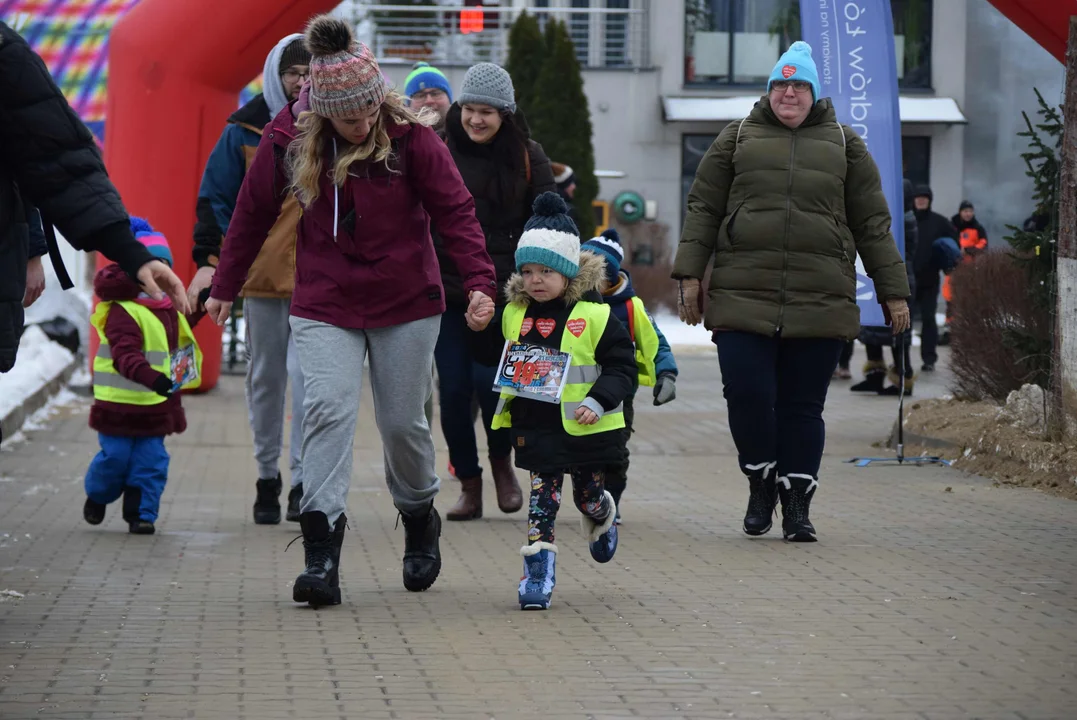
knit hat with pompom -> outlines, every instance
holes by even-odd
[[[537,197],[533,205],[533,215],[527,222],[515,253],[516,266],[519,272],[525,264],[535,263],[546,266],[570,279],[575,278],[579,271],[580,242],[578,229],[568,213],[568,208],[563,199],[555,192],[545,192]]]
[[[305,31],[305,43],[312,56],[310,61],[311,87],[309,97],[310,111],[327,118],[353,118],[381,104],[385,99],[387,88],[377,61],[367,46],[355,40],[350,26],[344,21],[329,15],[320,15],[311,20]]]

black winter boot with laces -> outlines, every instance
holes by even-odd
[[[301,526],[306,568],[297,578],[293,587],[293,601],[306,602],[315,607],[340,604],[339,571],[340,556],[347,519],[343,512],[331,528],[325,513],[315,511],[300,514],[299,521]]]
[[[276,477],[258,479],[256,483],[256,498],[253,508],[253,515],[255,524],[263,525],[270,524],[279,524],[281,520],[281,509],[279,499],[282,489],[282,481],[279,472]]]
[[[818,484],[816,478],[808,474],[791,474],[778,478],[777,488],[781,499],[783,516],[783,531],[785,539],[792,542],[813,542],[817,541],[816,532],[809,518],[810,503]]]
[[[413,592],[422,592],[432,586],[440,573],[441,563],[439,540],[441,529],[441,518],[432,503],[424,509],[410,513],[400,511],[399,517],[403,521],[405,532],[405,550],[403,560],[403,583],[406,589]]]
[[[775,484],[775,472],[776,464],[772,462],[758,465],[748,466],[744,468],[747,472],[750,490],[749,502],[743,524],[743,531],[750,536],[760,536],[766,534],[772,528],[772,520],[778,499],[777,490]]]

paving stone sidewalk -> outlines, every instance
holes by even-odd
[[[343,606],[315,611],[291,603],[290,584],[303,565],[297,526],[255,527],[249,517],[255,479],[241,378],[227,376],[211,394],[185,399],[191,426],[185,435],[169,440],[173,464],[156,537],[129,536],[114,506],[103,527],[82,522],[82,475],[97,446],[83,405],[66,410],[0,453],[0,592],[0,612],[0,718],[909,718],[1077,718],[1077,504],[936,467],[856,467],[841,462],[852,455],[885,453],[870,444],[885,437],[896,414],[894,399],[855,397],[835,382],[827,409],[829,444],[813,514],[822,541],[814,545],[787,545],[776,535],[751,540],[739,531],[746,495],[727,428],[716,359],[709,352],[685,353],[676,403],[657,409],[641,394],[620,551],[607,567],[591,561],[570,501],[559,524],[558,586],[549,613],[520,613],[515,602],[525,515],[501,516],[490,489],[482,521],[444,526],[442,577],[428,593],[410,595],[399,582],[403,536],[385,486],[368,392],[357,434],[355,474],[342,564]],[[942,372],[918,384],[917,396],[944,392]],[[447,481],[437,503],[444,509],[455,499],[457,485]],[[439,429],[439,468],[446,459]]]

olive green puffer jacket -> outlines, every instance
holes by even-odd
[[[675,261],[673,278],[703,278],[708,265],[714,258],[705,321],[707,329],[735,330],[787,337],[855,338],[860,330],[855,262],[858,252],[881,300],[907,297],[910,293],[905,267],[890,231],[891,219],[877,168],[862,139],[851,128],[839,125],[830,99],[819,100],[797,130],[781,125],[764,96],[744,121],[730,123],[716,139],[701,162],[688,198],[687,216]]]

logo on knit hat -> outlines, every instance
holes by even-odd
[[[797,70],[796,66],[790,65],[786,65],[782,67],[781,72],[782,76],[787,79],[796,74]]]

